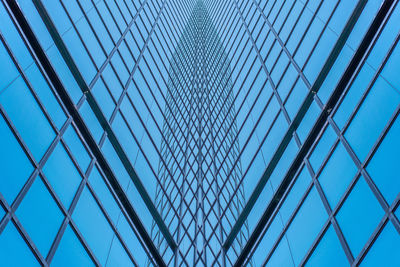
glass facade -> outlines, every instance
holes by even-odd
[[[0,266],[335,266],[400,266],[400,180],[398,168],[400,152],[400,4],[395,0],[170,0],[0,0]]]

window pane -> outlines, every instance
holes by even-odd
[[[32,172],[33,168],[26,155],[17,141],[3,118],[0,116],[0,155],[0,165],[1,169],[0,182],[0,191],[8,203],[11,204],[25,183]]]
[[[76,223],[80,231],[95,255],[101,264],[104,265],[106,261],[111,242],[114,234],[110,226],[89,190],[85,188],[82,193],[72,217]]]
[[[400,191],[400,182],[398,168],[399,161],[400,155],[400,120],[398,117],[380,145],[372,159],[368,165],[367,169],[373,180],[376,185],[386,199],[390,205],[394,200]]]
[[[320,198],[315,188],[313,188],[300,208],[287,231],[287,235],[293,256],[293,259],[296,265],[299,265],[301,261],[317,236],[322,229],[323,224],[325,223],[328,217],[324,207]]]
[[[18,208],[16,212],[17,217],[19,218],[23,226],[36,245],[43,256],[46,256],[57,233],[64,217],[54,200],[39,177],[37,177]]]
[[[85,172],[86,170],[89,165],[91,159],[87,151],[72,125],[70,125],[64,134],[63,137],[72,153],[74,157],[78,163],[82,171]]]
[[[349,265],[348,261],[339,241],[338,237],[335,232],[332,226],[330,226],[318,244],[316,248],[310,257],[305,266],[322,266],[326,267],[345,266]]]
[[[400,102],[400,94],[393,89],[383,78],[379,77],[364,101],[350,125],[345,135],[350,144],[361,161],[363,161],[386,124],[397,106]]]
[[[0,254],[1,264],[4,266],[40,266],[35,257],[17,230],[11,220],[6,227],[0,235]]]
[[[95,266],[90,258],[79,240],[70,226],[68,225],[63,235],[59,245],[50,266],[60,266],[64,267],[71,266]]]
[[[107,261],[107,266],[114,266],[116,267],[121,266],[134,266],[126,251],[124,249],[117,237],[114,237],[109,254]]]
[[[390,221],[387,224],[376,240],[368,253],[362,262],[360,266],[388,266],[386,267],[395,266],[400,266],[400,236]]]
[[[361,176],[336,216],[343,233],[354,256],[357,257],[359,253],[380,221],[384,213],[372,192],[369,188],[363,177]]]
[[[29,89],[21,77],[18,77],[0,96],[0,101],[16,127],[37,161],[40,160],[55,136],[55,134]],[[21,107],[24,107],[23,112],[21,112]]]
[[[59,143],[54,150],[50,156],[43,169],[44,174],[49,181],[60,198],[63,204],[68,208],[72,201],[76,191],[81,181],[81,177],[79,173],[65,149],[61,143]]]
[[[345,149],[341,141],[335,149],[321,173],[318,179],[323,189],[329,203],[333,209],[337,204],[339,200],[345,192],[351,181],[354,177],[357,171],[357,169],[350,156]]]

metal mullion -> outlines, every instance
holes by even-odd
[[[110,123],[114,122],[113,121],[113,116],[115,116],[117,112],[120,108],[120,106],[124,97],[126,94],[130,84],[130,81],[133,80],[133,76],[135,72],[139,66],[140,61],[143,56],[145,50],[148,45],[148,43],[154,30],[157,25],[160,15],[165,5],[165,0],[163,2],[163,6],[162,6],[154,23],[151,30],[146,39],[143,47],[140,51],[140,53],[137,60],[135,60],[135,64],[130,74],[128,79],[125,84],[125,85],[121,84],[123,87],[123,92],[122,92],[115,108],[112,115],[111,116]],[[135,17],[132,21],[136,21],[136,15]],[[136,13],[139,14],[139,12]]]
[[[149,166],[152,171],[153,174],[157,180],[159,184],[161,183],[159,178],[156,173],[144,151],[140,143],[137,139],[133,132],[133,131],[130,125],[128,125],[125,116],[121,113],[120,113],[125,123],[129,130],[129,131],[134,138],[134,139],[137,144],[139,149]],[[143,126],[146,133],[149,137],[153,145],[154,145],[154,141],[150,136],[148,130],[145,126],[144,122],[143,122],[141,117],[138,114],[138,112],[135,107],[134,109],[135,111],[138,116],[140,121]],[[158,153],[159,153],[158,149],[156,148],[155,148]],[[160,153],[159,156],[161,157]]]
[[[183,203],[188,207],[189,207],[186,202],[185,198],[186,194],[182,194],[185,189],[185,176],[187,171],[186,170],[188,164],[188,155],[190,147],[189,135],[191,135],[191,132],[188,127],[185,140],[186,142],[186,146],[185,153],[183,159],[185,159],[185,161],[182,176],[183,174],[181,188],[180,186],[179,190],[181,197],[181,202],[179,205],[179,212],[178,216],[179,220],[177,228],[177,238],[179,245],[181,242],[181,228],[185,229],[183,235],[182,233],[182,238],[184,237],[188,230],[182,222],[182,218],[184,217],[186,212],[182,214]],[[193,108],[192,104],[193,98],[193,94],[191,94],[191,96],[189,100],[189,119],[188,126],[191,124],[192,118],[190,115]],[[180,254],[182,255],[180,250],[179,247],[176,251],[174,265],[177,266],[178,262],[178,255]],[[187,260],[183,257],[182,256],[181,259],[183,258],[184,262]],[[192,69],[192,77],[193,75],[194,69]],[[191,188],[189,184],[187,190]],[[191,82],[193,85],[193,80]],[[189,208],[189,212],[191,212]],[[174,97],[171,98],[174,99]],[[190,236],[189,239],[191,239]],[[169,45],[168,48],[169,50]]]
[[[263,265],[264,267],[275,251],[275,250],[279,244],[286,234],[287,231],[294,219],[304,203],[311,191],[315,185],[313,179],[308,185],[302,196],[295,207],[287,221],[283,227],[279,235],[275,241],[267,256],[264,261]],[[277,214],[278,216],[280,208],[278,208],[274,211],[273,215],[270,220],[271,224],[273,220],[278,219]],[[279,202],[279,207],[281,207],[284,202],[284,198],[282,198]],[[324,225],[329,224],[330,220],[328,215],[327,223]],[[287,196],[287,194],[284,195]]]
[[[278,11],[277,10],[276,15],[274,19],[273,20],[272,24],[276,24],[275,23],[280,14],[282,10],[284,5],[285,5],[285,1],[282,3],[281,4]],[[254,2],[258,8],[259,5],[258,5]],[[272,12],[272,8],[271,7],[270,12]],[[264,12],[260,12],[263,13],[264,15]]]
[[[400,37],[400,33],[398,33],[394,41],[388,51],[385,57],[379,66],[374,75],[368,84],[366,89],[364,91],[360,99],[355,106],[346,122],[345,123],[343,127],[340,131],[341,135],[344,135],[362,105],[368,94],[371,90],[374,84],[379,77],[381,72],[385,66],[386,63],[389,59],[391,54],[399,41]],[[364,65],[369,63],[365,60],[367,60],[367,56],[364,58],[362,64]],[[339,104],[334,111],[333,113],[336,113],[339,107]],[[348,90],[344,93],[347,95]],[[380,29],[383,30],[384,26]],[[353,83],[354,81],[355,77],[352,81]],[[376,37],[375,41],[378,39]],[[358,70],[361,71],[361,68]],[[373,47],[375,46],[370,46]]]
[[[280,113],[279,111],[275,116],[275,117],[263,140],[262,144],[265,140],[273,126]],[[242,182],[245,176],[242,177],[240,181],[238,187],[234,190],[233,195],[234,196],[239,189]],[[244,150],[242,149],[241,149],[238,156],[236,160],[235,167],[237,163],[238,162]],[[259,118],[258,119],[258,123],[262,117],[268,106],[269,105],[266,105],[263,110]],[[253,127],[252,132],[250,135],[251,136],[255,131],[256,127]],[[248,138],[245,143],[245,147],[247,145],[250,139],[251,138]],[[272,100],[273,94],[271,94],[270,99],[269,97],[268,103]],[[223,184],[221,188],[222,188],[226,185],[227,181],[227,179]],[[229,203],[234,200],[232,196],[228,202]],[[229,174],[230,175],[233,170],[233,167]],[[221,163],[221,167],[224,161],[224,159]],[[258,149],[257,149],[258,151],[261,147],[261,144]],[[240,129],[242,128],[244,124],[242,124],[242,126]],[[253,157],[253,161],[254,159],[256,157]],[[257,150],[256,155],[258,152]],[[233,146],[229,147],[232,148],[232,147]],[[227,156],[223,157],[226,158],[226,157]],[[223,214],[225,213],[224,211]]]
[[[234,99],[230,105],[228,109],[232,108],[237,98],[243,87],[244,86],[240,86],[240,90],[238,90],[237,94],[236,94]],[[237,76],[235,80],[231,85],[228,93],[226,94],[230,94],[239,76]],[[218,98],[215,102],[218,103],[220,98],[222,94],[219,94]],[[217,116],[219,116],[222,111],[222,105],[221,108],[218,112]],[[247,61],[250,54],[251,50],[250,50],[246,58],[246,62]],[[217,131],[217,136],[222,126],[223,125],[220,125],[218,130]],[[229,75],[228,80],[230,79],[233,72],[232,71]],[[244,46],[239,57],[241,56],[245,48]],[[225,120],[229,113],[226,113],[224,117]],[[216,104],[215,105],[213,108],[213,114],[214,112],[215,107],[218,104]],[[235,68],[238,62],[239,62],[238,60],[235,64],[234,68]],[[238,110],[235,117],[236,117],[240,110]],[[227,68],[224,73],[225,74],[226,72],[229,68]],[[244,65],[242,65],[241,70],[243,69]],[[255,60],[254,58],[252,65],[253,65]],[[246,75],[246,78],[249,74],[248,72]],[[245,79],[242,83],[243,85],[246,79]],[[213,96],[213,98],[216,93],[216,91]],[[246,45],[247,43],[249,41],[246,41]],[[248,91],[247,95],[249,93]]]
[[[304,158],[305,164],[312,178],[312,182],[315,186],[324,206],[327,213],[329,217],[328,219],[328,223],[321,232],[324,233],[329,226],[329,222],[332,225],[335,231],[341,245],[350,264],[355,260],[349,246],[339,225],[335,216],[339,208],[335,209],[336,208],[332,209],[319,182],[319,176],[322,170],[322,167],[317,175],[314,173],[311,165],[308,158]],[[338,146],[340,142],[340,138],[338,136],[328,153],[330,155],[326,157],[322,165],[326,166],[327,163]],[[322,240],[322,233],[313,243],[313,244],[308,251],[313,251],[318,243],[321,238]],[[352,180],[351,184],[353,183],[355,184],[359,178],[359,173],[358,171]],[[307,259],[307,254],[304,256],[303,261]],[[337,203],[337,207],[341,207],[341,203]],[[329,124],[327,122],[326,126],[327,128]],[[319,143],[315,142],[315,146]],[[289,190],[287,194],[285,195],[289,194]]]
[[[161,112],[162,115],[164,119],[164,126],[165,124],[170,128],[172,128],[171,127],[166,118],[164,113],[163,113],[159,104],[156,98],[151,90],[149,90],[155,101],[157,106]],[[159,85],[152,72],[150,72],[152,77],[156,84],[159,91],[163,97],[164,100],[166,104],[167,102],[167,100],[164,95]],[[139,69],[139,70],[142,75],[147,86],[149,87],[147,80],[144,76],[140,68]],[[170,130],[173,136],[177,139],[175,136],[174,131],[171,130],[173,129],[170,129]],[[145,63],[149,69],[150,69],[146,59],[144,58]],[[176,119],[174,115],[175,114],[171,112],[171,114],[175,120],[176,122]],[[156,122],[153,117],[153,119],[154,121],[157,126],[157,128],[159,128],[158,124]],[[183,132],[179,124],[177,124],[181,132]],[[179,148],[180,147],[181,149],[181,147],[178,141]],[[143,101],[145,102],[144,98],[142,96]],[[135,82],[134,82],[137,88],[138,88]],[[149,109],[150,114],[152,114],[150,111]],[[160,132],[162,133],[161,129]]]
[[[120,14],[120,15],[122,18],[125,24],[124,26],[127,26],[128,24],[128,23],[121,10],[119,6],[116,1],[117,0],[111,0],[112,2],[110,3],[114,2],[115,5]],[[119,24],[116,23],[118,28],[119,28]],[[114,15],[111,11],[109,12],[113,15]],[[107,4],[105,0],[105,4],[108,5],[108,2]],[[116,19],[115,20],[116,22]]]
[[[267,16],[268,17],[271,13],[273,9],[274,8],[277,1],[278,0],[274,0],[274,2],[270,8]],[[269,1],[270,0],[267,0],[265,3],[264,7],[262,8],[262,12],[264,12],[264,10],[266,7]],[[260,1],[261,3],[261,0]]]
[[[122,34],[122,30],[117,22],[117,19],[116,21],[115,17],[108,4],[107,1],[104,1],[105,6],[110,14],[111,17],[117,28],[119,32],[119,34]],[[124,18],[123,19],[125,23],[126,24],[127,24]],[[122,16],[123,18],[123,15]],[[112,40],[112,37],[111,38]]]
[[[124,240],[122,238],[119,233],[116,226],[112,220],[104,207],[102,203],[88,181],[89,176],[92,169],[87,169],[89,170],[84,175],[81,183],[79,187],[78,192],[76,195],[74,201],[73,199],[74,204],[73,209],[76,205],[85,186],[88,188],[95,201],[100,208],[101,211],[115,234],[128,254],[128,255],[136,267],[138,265],[130,251],[127,247]],[[92,160],[91,165],[92,168],[93,168],[95,160]],[[73,210],[69,209],[69,211],[68,212],[72,214]],[[68,217],[69,221],[73,221],[71,217]]]
[[[228,3],[228,1],[222,1],[222,6],[218,7],[219,8],[218,10],[222,10],[220,11],[224,12],[224,13],[226,17],[225,18],[224,23],[224,25],[226,20],[226,23],[229,23],[230,19],[231,18],[227,19],[230,12],[231,8],[227,7]],[[221,25],[222,21],[222,19],[225,17],[220,16],[219,16],[215,22],[215,24],[216,26],[223,26],[223,24]],[[218,33],[219,33],[218,27],[216,27],[217,34]],[[232,7],[231,5],[228,6]],[[228,9],[228,11],[225,10]],[[226,11],[221,11],[224,10]],[[218,9],[214,9],[216,10]]]
[[[249,72],[248,72],[245,77],[240,88],[236,94],[234,99],[230,105],[229,105],[228,109],[230,109],[233,107],[236,100],[238,96],[243,88],[243,84],[244,84],[246,80],[249,75]],[[235,80],[230,87],[229,92],[226,93],[229,94],[230,94],[239,76],[238,77],[237,75]],[[212,111],[214,114],[214,110],[222,94],[219,94],[218,99],[217,99]],[[218,135],[220,130],[221,130],[222,124],[218,127],[216,134],[217,135]],[[222,108],[218,111],[217,115],[219,118],[219,116],[222,111],[223,106],[220,107]],[[251,52],[251,50],[250,50],[246,57],[246,61],[248,60]],[[240,111],[240,108],[235,114],[235,119]],[[229,113],[226,113],[224,116],[224,120],[226,119]],[[251,65],[253,66],[256,59],[255,57]],[[228,79],[230,79],[233,72],[231,72]],[[244,66],[243,64],[240,70],[240,72],[243,68]],[[246,94],[247,96],[250,92],[250,89]],[[239,61],[237,61],[234,67],[236,67],[236,66]],[[245,99],[244,99],[241,104],[241,107],[245,100]],[[245,47],[244,47],[241,53],[244,51]],[[217,148],[217,152],[219,149],[220,148]],[[213,93],[216,94],[216,93],[217,92]],[[247,40],[246,43],[247,45]],[[221,146],[220,144],[219,147]]]
[[[255,50],[257,54],[257,56],[261,62],[263,68],[267,76],[267,80],[268,80],[277,99],[282,111],[285,116],[286,120],[290,123],[289,115],[288,114],[277,91],[276,87],[265,64],[265,61],[263,60],[257,47],[254,39],[247,25],[242,13],[240,13],[240,9],[238,7],[237,0],[235,0],[235,4],[237,8],[239,11],[240,16],[242,20],[246,30],[248,34],[252,44],[253,50]],[[279,58],[277,58],[274,65],[275,65],[278,59]]]
[[[294,59],[294,58],[290,53],[285,45],[287,41],[284,44],[283,42],[279,35],[275,30],[273,26],[263,12],[261,12],[262,15],[269,28],[269,31],[272,32],[275,37],[275,41],[276,39],[284,52],[285,52],[289,59],[289,61],[295,68],[303,81],[309,90],[311,87],[311,85],[308,80],[304,75],[304,74]],[[285,74],[287,70],[287,66],[281,77],[282,78]],[[292,7],[296,4],[295,3],[294,1]],[[286,18],[288,18],[290,11],[289,12]],[[259,10],[260,10],[259,6],[257,6]],[[279,55],[277,59],[278,60],[279,59]],[[254,2],[257,0],[253,0]],[[322,35],[324,29],[321,34]],[[317,13],[317,12],[318,11],[314,12]],[[326,25],[328,24],[327,22]]]
[[[95,32],[91,23],[87,17],[86,12],[85,14],[78,0],[78,4],[88,23],[100,45],[103,51],[106,56],[106,60],[98,70],[95,76],[92,80],[89,85],[89,88],[92,89],[94,85],[95,84],[106,67],[111,60],[111,59],[114,54],[118,49],[123,41],[127,44],[125,39],[127,34],[131,32],[131,28],[135,21],[139,13],[143,8],[143,6],[141,6],[137,12],[132,18],[131,22],[127,25],[127,27],[123,33],[122,34],[119,40],[115,43],[111,36],[110,37],[111,40],[114,46],[110,53],[109,52],[108,56],[103,46],[98,37],[96,32]],[[129,45],[127,45],[129,51],[136,65],[136,60],[132,52],[129,47]],[[129,72],[129,70],[123,57],[121,57],[121,58],[128,70]],[[104,27],[107,27],[104,22],[103,21]],[[145,3],[148,1],[146,0],[143,2]],[[113,70],[115,71],[114,67]]]
[[[58,135],[59,131],[44,105],[40,99],[27,76],[26,76],[25,71],[21,66],[9,46],[2,33],[0,31],[0,40],[3,44],[3,45],[12,61],[16,68],[19,74],[5,89],[9,86],[19,78],[21,78],[26,85],[29,91],[32,95],[39,107],[44,116],[55,134]],[[26,47],[33,59],[32,64],[39,68],[34,56],[29,50],[28,45],[25,41],[19,30],[17,26],[15,25],[18,32]],[[46,77],[43,77],[46,81],[47,84],[47,81]],[[64,108],[63,110],[64,114],[65,114]]]
[[[132,101],[129,95],[127,95],[128,99],[131,104],[141,123],[147,135],[154,147],[154,148],[159,156],[164,165],[166,164],[161,154],[156,145],[140,115]],[[141,90],[138,90],[140,95],[142,98],[146,107],[149,111],[149,113],[156,125],[162,136],[164,137],[161,130],[156,122],[154,117],[149,108],[140,91]],[[135,136],[131,127],[127,122],[127,121],[125,117],[121,112],[121,115],[126,123],[129,130],[133,136]],[[172,155],[174,159],[176,163],[177,161],[176,157],[172,154]],[[132,82],[134,82],[136,87],[138,88],[135,81]],[[154,172],[155,177],[157,177],[156,173]],[[170,171],[168,168],[168,172],[170,175]],[[140,74],[141,73],[142,73],[140,69],[139,67]],[[139,143],[138,142],[138,146],[141,147]],[[141,150],[144,155],[144,150],[143,152],[141,148]],[[169,146],[167,142],[168,148]],[[149,164],[150,166],[150,162],[148,162]],[[146,79],[145,82],[147,83]]]
[[[176,23],[177,27],[179,27],[180,32],[183,32],[184,25],[185,26],[183,22],[178,19],[182,17],[182,14],[179,9],[176,9],[176,6],[171,4],[170,7],[171,5],[171,12],[175,12],[173,13],[176,14],[181,13],[177,16],[175,16],[175,20],[174,21],[179,23]],[[174,2],[175,4],[175,1]]]
[[[156,50],[160,58],[161,58],[158,51]],[[181,112],[180,111],[179,109],[180,114],[182,115],[180,116],[183,116]],[[157,32],[156,35],[157,39],[159,39],[157,35]],[[165,65],[163,61],[162,62],[165,68]],[[168,103],[167,99],[166,101],[165,99],[166,103]],[[172,99],[175,100],[174,96]],[[169,107],[169,104],[166,105]],[[171,113],[172,114],[173,114],[172,110]],[[152,53],[150,53],[151,55],[152,56]],[[152,57],[153,59],[154,62],[154,58]],[[187,106],[185,105],[184,105],[185,107]],[[153,43],[155,46],[154,42]],[[166,84],[168,84],[167,82]],[[164,82],[165,84],[165,81]],[[179,82],[180,84],[180,81]],[[168,86],[167,87],[168,89]],[[175,103],[176,105],[176,102]],[[187,109],[186,110],[187,112]]]

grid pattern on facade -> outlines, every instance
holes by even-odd
[[[231,226],[235,222],[244,203],[243,186],[236,195],[232,195],[241,176],[240,164],[234,164],[238,161],[239,147],[238,141],[234,139],[237,134],[237,128],[234,118],[235,112],[229,61],[203,3],[197,2],[172,58],[168,88],[167,103],[163,133],[166,138],[161,144],[162,162],[159,171],[163,184],[158,190],[156,199],[161,213],[178,243],[178,252],[174,262],[178,266],[221,266],[226,264],[222,251],[214,249],[221,246]],[[244,230],[239,236],[236,242],[236,253],[240,252],[240,248],[245,243],[248,231]],[[234,199],[227,204],[230,198]]]
[[[398,162],[400,147],[399,140],[400,84],[398,72],[400,59],[399,30],[400,8],[396,0],[231,0],[227,1],[141,0],[0,0],[0,257],[3,265],[136,266],[248,265],[261,266],[399,265],[400,230]]]

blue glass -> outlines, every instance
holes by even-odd
[[[109,119],[115,107],[115,104],[102,79],[98,79],[96,83],[94,85],[92,89],[92,92],[97,102],[101,107],[101,110],[108,120]]]
[[[368,28],[371,23],[371,18],[375,15],[379,8],[382,2],[379,0],[374,0],[370,1],[367,1],[367,2],[353,29],[347,41],[347,43],[354,51],[358,46],[358,45]]]
[[[87,16],[93,27],[98,36],[101,37],[100,40],[107,54],[109,54],[113,48],[114,46],[112,42],[111,38],[107,31],[105,26],[101,20],[98,13],[93,9],[91,7],[91,9],[87,14]],[[82,4],[82,6],[87,5],[91,5],[91,2],[84,1],[80,1]]]
[[[133,232],[132,228],[128,223],[125,217],[126,216],[121,215],[119,218],[117,228],[128,249],[130,250],[139,266],[144,266],[147,262],[147,255],[144,249],[135,233]]]
[[[306,33],[296,53],[295,58],[295,59],[297,63],[300,67],[303,67],[312,49],[324,27],[324,23],[322,21],[318,19],[314,19],[311,24]],[[320,60],[322,60],[321,55],[320,53]]]
[[[305,193],[308,186],[310,185],[311,179],[310,175],[306,167],[303,167],[302,171],[301,172],[296,179],[296,180],[294,184],[280,209],[280,214],[284,223],[286,223],[292,214],[295,208],[298,204],[300,200]]]
[[[340,1],[340,2],[335,11],[328,25],[338,35],[341,33],[347,22],[347,20],[350,16],[351,15],[353,10],[356,5],[356,1]]]
[[[301,79],[298,79],[297,82],[289,96],[286,103],[285,104],[286,109],[291,119],[293,119],[297,113],[306,96],[308,92],[308,89],[304,83]]]
[[[342,248],[338,238],[332,225],[328,229],[322,238],[319,242],[316,248],[310,257],[305,266],[321,266],[328,267],[345,266],[349,265],[347,258]]]
[[[54,132],[35,99],[22,78],[18,77],[0,96],[0,102],[13,122],[19,132],[31,151],[36,160],[39,161],[42,157],[50,145],[50,144],[55,136]],[[21,112],[21,107],[24,107],[24,112]]]
[[[297,267],[305,255],[307,251],[311,246],[318,234],[322,229],[322,227],[328,218],[328,216],[316,189],[312,188],[308,195],[306,199],[298,211],[287,231],[287,236],[293,257],[294,262]]]
[[[63,136],[63,138],[66,142],[73,155],[82,171],[85,172],[90,163],[91,159],[86,149],[82,143],[82,142],[78,136],[76,131],[72,125],[70,125],[65,132]]]
[[[81,233],[98,260],[99,260],[100,264],[105,265],[107,258],[109,250],[113,237],[114,233],[104,215],[87,187],[86,186],[81,195],[72,217]]]
[[[393,11],[377,41],[374,46],[367,59],[367,61],[375,70],[379,70],[378,69],[383,60],[386,56],[390,47],[395,39],[398,33],[398,23],[400,16],[400,7],[396,6]]]
[[[18,63],[22,69],[26,68],[34,61],[16,28],[13,23],[10,17],[1,4],[0,9],[0,30],[7,43],[9,48],[12,52]],[[10,78],[14,77],[14,72],[12,70]],[[6,82],[9,79],[9,78],[6,78]],[[10,69],[13,70],[13,68]],[[1,86],[0,89],[1,91]]]
[[[95,75],[96,73],[96,69],[94,65],[84,47],[82,42],[79,38],[78,34],[76,33],[74,29],[69,29],[62,37],[62,38],[68,48],[71,55],[79,69],[81,73],[87,84],[89,84]]]
[[[134,265],[120,242],[117,237],[114,237],[111,246],[107,260],[107,261],[106,265],[111,267],[114,266],[116,267],[121,266],[134,266]]]
[[[384,68],[383,69],[381,74],[391,86],[395,88],[400,95],[400,78],[397,71],[400,67],[400,46],[397,42],[397,44],[392,53]]]
[[[43,171],[46,177],[49,181],[52,186],[66,208],[70,206],[76,191],[82,179],[77,169],[61,143],[58,143],[45,165]]]
[[[110,217],[116,225],[119,216],[121,212],[119,207],[110,191],[109,187],[106,184],[103,177],[102,176],[99,172],[97,168],[98,167],[94,167],[89,177],[89,181],[92,187],[96,194],[99,198],[102,204],[105,208]]]
[[[354,257],[357,257],[363,247],[378,224],[384,214],[384,212],[362,176],[361,176],[336,216],[338,222],[340,226]]]
[[[60,33],[61,34],[63,34],[72,27],[71,23],[61,4],[61,2],[57,1],[48,0],[44,0],[43,3],[45,6],[49,14],[51,15],[53,22]]]
[[[127,188],[130,180],[131,180],[129,175],[125,169],[125,168],[114,149],[112,145],[108,139],[106,139],[106,140],[103,146],[102,145],[102,150],[108,162],[112,168],[122,188],[125,189]]]
[[[87,253],[76,235],[70,226],[68,225],[63,235],[59,245],[52,260],[51,265],[54,266],[66,267],[73,266],[80,266],[84,267],[95,266],[91,259]]]
[[[19,144],[4,120],[1,116],[0,119],[0,148],[1,146],[0,153],[1,170],[0,181],[0,191],[10,206],[32,172],[33,171],[33,167]]]
[[[4,89],[13,81],[19,76],[19,73],[16,67],[10,57],[2,42],[0,42],[0,63],[1,61],[0,68],[0,95]]]
[[[118,101],[119,97],[122,92],[122,86],[115,73],[110,64],[108,64],[106,68],[104,70],[102,74],[102,76],[104,79],[106,85],[108,86],[109,90],[116,101]],[[134,73],[139,73],[137,72],[136,72]]]
[[[89,47],[90,54],[92,57],[97,67],[98,67],[99,69],[106,59],[106,58],[103,51],[98,42],[94,34],[85,18],[81,18],[76,24],[76,26],[86,46]],[[73,2],[71,1],[66,1],[69,2]],[[100,38],[102,38],[101,35]]]
[[[345,96],[344,99],[340,105],[339,108],[334,115],[334,119],[338,126],[338,127],[342,129],[349,118],[359,100],[366,89],[372,78],[375,72],[367,63],[362,68],[358,74],[349,90]]]
[[[54,45],[47,50],[47,54],[53,65],[64,86],[64,87],[68,92],[74,103],[77,103],[83,94],[81,90],[69,69],[68,68],[60,53]]]
[[[344,45],[334,64],[326,77],[323,82],[323,83],[318,91],[318,95],[323,103],[327,102],[332,92],[335,88],[352,57],[354,52],[348,45]],[[307,67],[311,64],[313,64],[322,68],[322,63],[326,63],[321,61],[318,55],[325,52],[326,47],[321,47],[322,51],[317,52],[317,51],[312,54],[312,58],[307,65]],[[332,40],[334,34],[332,32],[328,27],[327,29],[331,34],[331,36],[324,38],[323,42],[330,42],[331,45],[334,45],[336,38]],[[311,75],[315,77],[320,73],[314,70],[318,69],[316,68],[313,70],[315,71],[308,75],[309,76]],[[357,101],[359,99],[353,99],[353,101]],[[306,67],[305,72],[308,72]],[[326,43],[325,46],[329,46]]]
[[[360,266],[382,266],[391,267],[400,266],[400,236],[398,232],[389,220],[384,228],[370,249],[365,258],[361,262]]]
[[[297,133],[301,143],[303,143],[314,125],[314,123],[317,119],[321,111],[320,107],[317,105],[315,101],[313,101],[311,105],[307,111],[303,119],[297,129]]]
[[[286,99],[287,96],[295,81],[298,76],[298,74],[296,70],[292,64],[289,64],[289,66],[282,79],[277,89],[282,99]]]
[[[123,62],[121,57],[118,52],[114,54],[111,60],[114,67],[120,79],[124,86],[127,81],[130,75],[124,63]],[[148,72],[149,76],[151,75],[150,72]],[[155,86],[152,88],[156,88]]]
[[[341,142],[340,142],[335,149],[321,173],[318,179],[324,192],[327,199],[332,209],[335,208],[339,200],[342,196],[350,184],[356,173],[357,169],[350,156],[344,147]]]
[[[54,200],[41,180],[40,177],[36,177],[36,178],[28,192],[17,209],[16,214],[25,229],[36,245],[43,256],[47,255],[64,217]]]
[[[286,237],[282,238],[279,244],[271,257],[267,263],[266,267],[267,266],[275,267],[276,266],[283,266],[287,267],[291,266],[295,267],[295,264],[291,255],[290,249],[286,238],[284,238]]]
[[[331,15],[334,8],[338,1],[336,0],[334,1],[322,1],[321,7],[320,8],[317,14],[318,18],[319,18],[325,23],[326,23]]]
[[[10,221],[0,235],[0,254],[1,264],[4,266],[40,266],[32,252],[12,222]]]
[[[118,112],[113,122],[112,127],[114,130],[119,141],[127,154],[127,155],[131,161],[131,162],[135,162],[137,157],[138,149],[137,143],[136,142],[133,137],[133,136],[122,117],[120,112]],[[130,115],[128,118],[132,115],[128,113]]]
[[[393,124],[372,158],[367,167],[367,170],[371,176],[371,177],[389,204],[390,206],[400,192],[400,180],[398,174],[398,160],[400,156],[400,120],[398,117]]]
[[[79,111],[82,117],[86,123],[95,140],[99,142],[104,131],[102,127],[96,117],[96,116],[87,102],[86,100],[82,105]]]
[[[361,161],[363,161],[370,150],[373,144],[379,136],[382,130],[389,119],[400,102],[400,94],[393,89],[383,78],[379,77],[376,81],[350,125],[345,134],[346,138],[347,139]],[[373,120],[369,118],[374,118]]]
[[[0,222],[5,214],[5,212],[2,206],[0,204]]]
[[[328,155],[329,150],[331,149],[334,143],[337,138],[336,134],[330,125],[328,125],[323,133],[323,134],[319,140],[310,157],[309,158],[310,163],[314,170],[314,172],[317,172],[321,166],[324,160]]]
[[[54,94],[51,90],[45,79],[37,66],[33,64],[25,72],[36,93],[37,93],[41,101],[44,105],[54,123],[59,130],[66,120],[66,116],[60,105],[57,100]]]
[[[50,35],[46,28],[45,24],[43,22],[32,1],[20,1],[19,4],[28,20],[34,31],[37,36],[40,36],[39,41],[42,46],[46,50],[52,45],[54,44]]]

